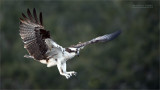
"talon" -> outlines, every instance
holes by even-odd
[[[77,72],[73,71],[69,71],[71,72],[65,72],[71,76],[74,75],[76,76]]]
[[[68,79],[70,78],[70,75],[67,74],[65,75],[67,80]]]

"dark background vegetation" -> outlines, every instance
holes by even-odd
[[[35,1],[27,0],[23,1],[19,0],[0,0],[0,63],[0,88],[3,89],[123,89],[159,89],[159,63],[160,59],[159,54],[159,30],[160,26],[159,21],[159,0],[152,0],[148,1],[142,0],[123,0],[113,0],[115,1],[107,0],[96,0],[90,1],[92,0],[68,0],[44,1],[46,0]],[[97,44],[89,46],[80,52],[80,57],[76,57],[71,60],[67,62],[67,70],[74,70],[78,72],[77,77],[73,76],[68,80],[64,77],[60,75],[56,67],[47,68],[46,65],[40,63],[31,59],[27,59],[22,56],[28,53],[23,47],[22,41],[19,35],[19,18],[23,11],[26,15],[27,8],[31,9],[36,8],[38,12],[42,11],[43,15],[44,25],[47,30],[50,30],[52,37],[56,42],[64,47],[70,46],[70,45],[89,40],[93,38],[104,34],[113,32],[121,29],[122,31],[121,35],[113,41],[106,44]]]

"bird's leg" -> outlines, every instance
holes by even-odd
[[[57,67],[58,69],[60,74],[64,76],[68,79],[68,78],[71,76],[65,73],[66,71],[66,66],[65,64],[66,62],[61,63],[63,62],[59,62],[57,63]]]
[[[64,76],[68,79],[71,77],[69,76],[71,76],[73,75],[71,74],[76,75],[76,72],[72,71],[68,72],[66,70],[66,61],[62,62],[58,62],[57,66],[60,73],[60,74]]]
[[[63,68],[65,73],[69,75],[69,76],[76,75],[76,72],[74,71],[68,71],[67,73],[66,68],[66,62],[62,64],[62,68]]]

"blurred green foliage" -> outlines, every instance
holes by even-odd
[[[81,0],[67,0],[54,1],[46,0],[35,1],[27,0],[23,1],[19,0],[0,0],[0,42],[0,62],[1,60],[0,69],[0,88],[3,89],[70,89],[141,89],[159,89],[159,63],[160,59],[159,54],[159,37],[159,30],[160,26],[159,21],[159,0],[150,1],[126,0],[125,1],[119,0],[113,0],[115,1],[107,0],[92,0]],[[97,44],[89,46],[80,52],[80,57],[76,57],[71,60],[67,62],[67,66],[68,70],[74,70],[78,72],[77,77],[72,77],[68,80],[64,77],[59,75],[59,73],[56,67],[47,68],[46,66],[38,62],[31,59],[27,59],[22,56],[28,52],[23,48],[22,40],[19,35],[19,18],[22,12],[26,13],[27,8],[31,9],[36,8],[38,12],[42,11],[43,15],[44,25],[47,30],[50,30],[53,39],[59,44],[65,47],[81,42],[89,40],[95,37],[121,29],[122,31],[121,35],[114,40],[106,44]]]

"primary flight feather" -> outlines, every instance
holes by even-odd
[[[30,55],[25,55],[24,57],[28,58],[32,58],[44,64],[47,64],[47,67],[49,67],[57,65],[57,67],[61,75],[65,76],[67,79],[71,77],[69,76],[76,75],[76,72],[74,71],[66,71],[66,61],[72,58],[77,55],[79,55],[79,51],[85,47],[87,45],[95,43],[103,42],[107,42],[117,37],[121,32],[120,30],[117,31],[110,34],[103,35],[86,42],[82,43],[78,43],[77,45],[71,45],[70,47],[64,48],[58,44],[50,38],[50,32],[44,29],[42,17],[42,12],[40,12],[39,17],[38,19],[38,17],[35,8],[33,10],[33,16],[31,13],[29,9],[27,9],[27,17],[26,15],[22,13],[23,18],[20,18],[20,27],[19,25],[20,31],[20,35],[22,39],[24,44],[24,49],[25,47],[29,54]]]

